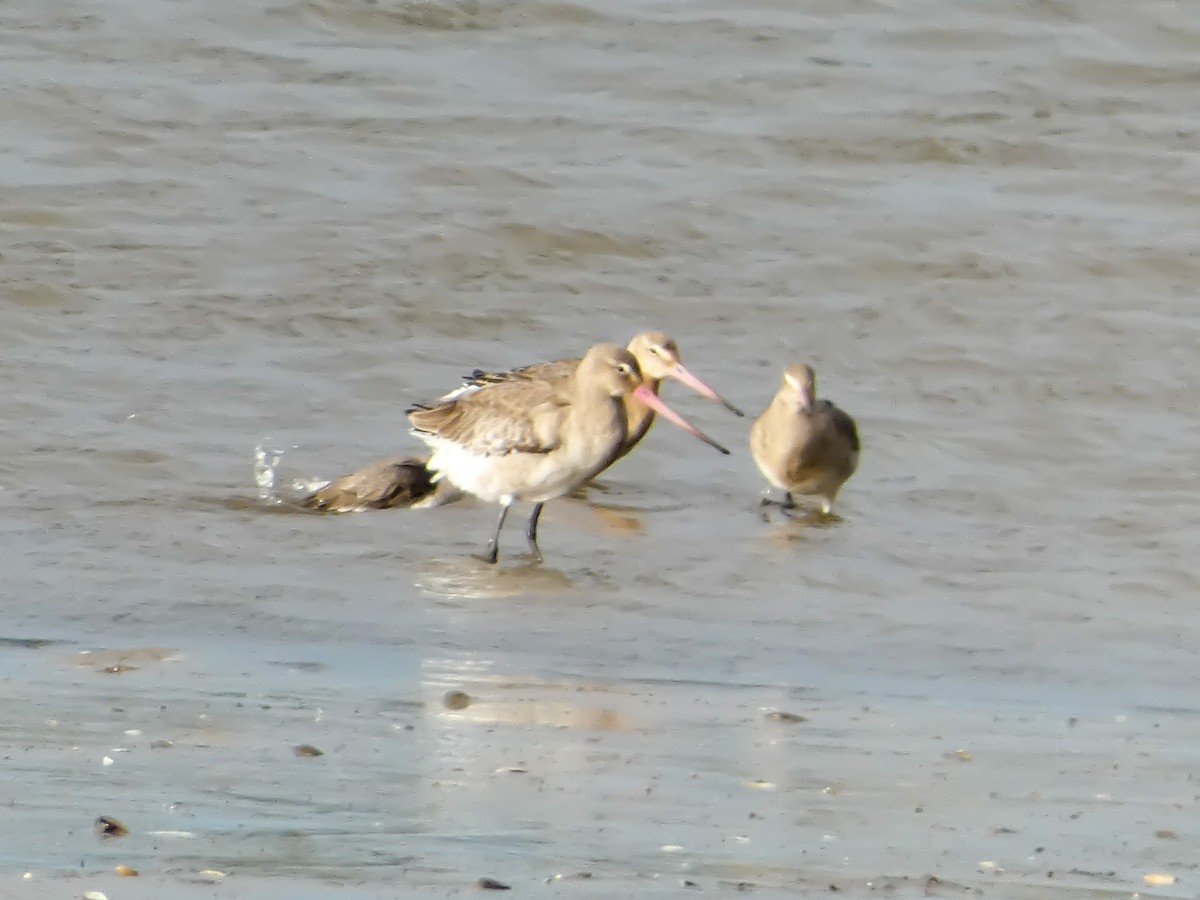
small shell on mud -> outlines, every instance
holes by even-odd
[[[325,754],[313,745],[305,744],[301,744],[293,748],[294,754],[299,757],[319,757]]]
[[[126,865],[117,865],[114,870],[117,875],[125,877],[135,877],[139,874],[137,869]]]
[[[1143,875],[1142,881],[1148,886],[1168,886],[1177,883],[1177,877],[1167,874],[1157,873],[1148,873]]]

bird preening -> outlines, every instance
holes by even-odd
[[[331,512],[398,507],[420,508],[440,505],[465,494],[501,508],[483,557],[489,564],[498,561],[501,531],[511,506],[520,501],[532,503],[525,534],[530,553],[539,562],[538,527],[544,504],[575,491],[632,451],[645,437],[659,415],[727,456],[730,451],[668,406],[658,394],[664,381],[673,378],[740,417],[745,414],[684,366],[675,340],[659,331],[636,335],[624,349],[614,344],[596,344],[581,358],[561,359],[498,372],[476,369],[454,390],[430,403],[414,403],[407,411],[412,434],[428,446],[429,457],[387,457],[329,483],[302,501],[309,508]],[[815,499],[822,516],[830,516],[838,493],[857,468],[860,445],[854,418],[830,401],[817,396],[815,371],[805,363],[787,366],[776,394],[749,430],[751,455],[764,478],[783,493],[783,500],[762,500],[789,512],[797,507],[795,496]]]

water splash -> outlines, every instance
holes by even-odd
[[[259,498],[265,501],[274,502],[280,502],[276,491],[277,475],[277,469],[282,460],[285,451],[276,449],[267,450],[264,444],[270,438],[266,438],[263,443],[258,444],[255,449],[254,479],[259,491]]]
[[[281,465],[286,454],[291,450],[298,450],[300,445],[294,443],[288,450],[270,446],[272,440],[268,436],[255,448],[253,472],[260,500],[274,504],[292,503],[329,484],[328,480],[320,479],[310,475],[288,475],[281,472]]]

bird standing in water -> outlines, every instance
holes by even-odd
[[[783,503],[764,496],[763,506],[776,503],[785,509],[795,508],[794,494],[817,497],[823,515],[829,515],[838,494],[844,484],[856,471],[861,447],[855,420],[831,401],[817,398],[815,371],[809,365],[795,363],[785,369],[781,386],[766,409],[753,424],[750,435],[750,447],[757,466],[768,482],[786,493]]]
[[[686,385],[701,395],[724,406],[740,418],[744,413],[683,366],[678,345],[672,337],[660,331],[647,331],[634,336],[625,349],[636,358],[644,383],[657,396],[663,381],[670,378]],[[565,383],[571,378],[580,361],[577,357],[538,363],[506,371],[490,372],[478,369],[466,377],[464,385],[447,395],[446,400],[461,396],[490,384],[537,381]],[[627,421],[626,436],[612,463],[627,455],[647,434],[655,419],[655,410],[631,393],[624,400]]]
[[[510,507],[517,499],[534,503],[526,532],[532,554],[540,560],[537,538],[538,523],[544,503],[567,494],[612,463],[629,434],[624,400],[631,396],[725,454],[730,452],[669,408],[644,382],[637,361],[628,351],[613,344],[598,344],[588,351],[568,379],[506,379],[427,406],[413,406],[408,412],[413,433],[433,450],[428,465],[436,480],[446,479],[460,490],[503,507],[484,558],[491,564],[498,560],[498,537]]]
[[[380,459],[334,480],[302,500],[302,506],[324,512],[345,512],[372,509],[410,508],[419,509],[451,502],[462,495],[447,482],[433,483],[433,473],[426,470],[426,458],[398,457]],[[663,380],[670,378],[687,385],[703,396],[721,404],[740,417],[744,413],[682,365],[677,342],[663,332],[651,331],[635,335],[626,348],[636,359],[646,386],[657,396]],[[491,372],[478,369],[467,376],[463,385],[443,397],[443,401],[458,399],[489,385],[527,381],[569,383],[580,361],[575,358],[539,363],[507,371]],[[655,411],[632,395],[624,398],[627,422],[626,437],[613,459],[614,463],[629,453],[648,432],[655,418]]]

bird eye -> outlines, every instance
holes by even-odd
[[[626,363],[620,363],[618,366],[618,371],[622,374],[632,374],[632,368]]]

